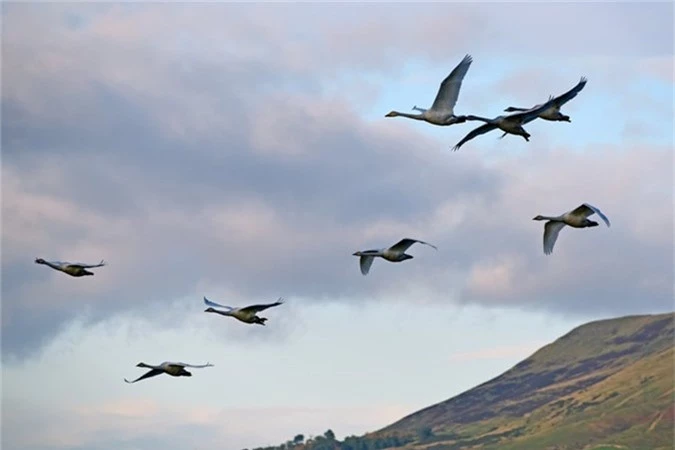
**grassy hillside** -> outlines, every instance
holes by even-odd
[[[379,436],[396,435],[415,435],[420,429],[431,428],[434,436],[408,445],[416,447],[431,447],[435,450],[475,448],[520,449],[578,449],[612,445],[633,449],[673,449],[673,426],[674,314],[632,316],[589,323],[579,327],[545,347],[500,376],[453,398],[412,414],[373,435]]]
[[[632,316],[588,323],[577,328],[541,349],[503,374],[462,394],[412,414],[381,430],[359,438],[351,437],[339,442],[330,436],[268,448],[278,450],[296,449],[301,450],[370,450],[388,448],[439,450],[491,449],[510,450],[619,450],[673,450],[673,418],[675,356],[674,351],[675,313],[658,315]]]

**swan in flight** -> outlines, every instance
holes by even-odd
[[[140,362],[136,367],[148,368],[152,369],[135,380],[130,381],[124,378],[124,381],[131,384],[141,380],[159,375],[163,373],[176,377],[185,376],[190,377],[193,375],[185,369],[185,367],[198,368],[213,367],[213,365],[209,363],[202,365],[192,365],[180,362],[164,362],[157,366],[147,364]]]
[[[582,228],[599,226],[597,222],[588,219],[589,216],[596,214],[603,220],[608,227],[610,227],[610,223],[607,217],[597,208],[587,203],[584,203],[575,209],[558,216],[553,217],[538,215],[532,220],[547,220],[544,231],[543,242],[544,253],[547,255],[551,254],[559,233],[562,228],[566,225],[576,228]]]
[[[415,243],[419,243],[427,245],[437,250],[437,247],[424,241],[407,238],[405,238],[400,241],[389,248],[372,250],[358,251],[352,255],[360,257],[360,268],[363,275],[367,275],[375,257],[381,257],[386,260],[392,262],[401,262],[408,259],[412,259],[414,257],[404,252]]]
[[[94,273],[86,270],[86,269],[91,268],[101,267],[106,265],[103,259],[99,264],[91,265],[93,264],[74,263],[55,261],[46,261],[41,258],[37,258],[34,263],[46,265],[54,269],[65,273],[74,277],[79,277],[89,275],[94,275]]]
[[[276,302],[268,304],[261,304],[235,308],[219,304],[211,301],[204,297],[204,303],[209,307],[203,312],[208,312],[220,314],[220,315],[233,317],[245,323],[252,324],[259,324],[264,326],[267,319],[256,315],[257,313],[267,309],[273,307],[283,304],[283,298],[280,297]],[[225,310],[218,310],[214,308],[222,308]]]
[[[566,103],[575,97],[583,89],[587,82],[586,77],[581,77],[581,78],[577,85],[575,86],[567,92],[555,98],[551,97],[549,99],[552,103],[549,108],[541,112],[538,116],[539,118],[550,121],[562,121],[571,122],[570,117],[561,113],[560,108]],[[528,109],[515,107],[508,107],[503,111],[508,112],[525,111]],[[532,108],[536,108],[542,105],[537,105]]]
[[[394,111],[389,112],[385,117],[395,117],[399,116],[428,122],[435,125],[444,126],[465,122],[467,120],[465,116],[456,116],[454,113],[454,108],[458,98],[463,78],[466,74],[472,62],[472,58],[468,53],[449,75],[442,82],[433,104],[430,109],[425,109],[414,106],[413,110],[420,111],[419,115]]]
[[[486,122],[484,125],[476,128],[467,134],[453,149],[453,152],[457,150],[465,143],[478,136],[486,133],[495,129],[501,129],[505,133],[501,136],[502,138],[508,134],[512,134],[521,136],[528,142],[531,135],[523,128],[523,125],[530,122],[535,119],[544,111],[550,107],[554,99],[550,99],[549,101],[534,108],[525,111],[499,116],[493,119],[472,115],[465,116],[467,120],[476,120]]]

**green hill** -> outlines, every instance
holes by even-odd
[[[657,315],[632,316],[593,322],[580,326],[538,351],[503,374],[455,397],[414,413],[383,429],[360,438],[348,438],[344,441],[323,438],[297,446],[306,450],[338,449],[345,450],[367,450],[396,447],[410,449],[443,450],[477,449],[524,450],[565,450],[572,449],[603,450],[616,449],[647,450],[673,449],[674,362],[675,313]]]

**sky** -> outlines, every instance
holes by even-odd
[[[2,448],[10,450],[240,449],[281,443],[300,433],[317,436],[330,428],[339,436],[375,431],[416,410],[451,397],[502,373],[546,344],[585,322],[624,315],[673,311],[673,3],[214,3],[2,3],[2,287]],[[455,153],[450,150],[476,123],[440,127],[384,114],[431,106],[441,81],[467,53],[473,57],[454,112],[496,117],[508,106],[530,106],[569,90],[584,75],[589,83],[564,109],[572,123],[532,122],[526,126],[531,142],[494,132],[472,140]],[[542,254],[543,224],[533,216],[562,214],[587,201],[608,215],[612,227],[562,230],[552,256]],[[363,277],[353,251],[390,246],[404,237],[422,239],[439,247],[412,246],[413,259],[396,265],[379,259]],[[284,305],[265,311],[265,328],[204,312],[202,297],[233,306],[285,299]],[[122,381],[145,373],[135,364],[164,362],[214,363],[186,378],[161,376],[130,385]],[[74,278],[33,263],[35,258],[108,263],[91,277]]]

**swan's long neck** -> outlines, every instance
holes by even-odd
[[[413,114],[395,111],[393,112],[397,114],[396,115],[412,119],[419,120],[424,120],[423,114]]]
[[[152,369],[159,369],[159,366],[153,366],[145,363],[141,363],[140,362],[139,367],[142,367]]]
[[[475,120],[482,121],[488,123],[492,122],[494,120],[492,119],[491,119],[479,116],[471,115],[467,115],[466,118],[466,120]]]
[[[557,221],[561,221],[563,220],[563,216],[562,215],[560,216],[540,216],[543,218],[540,220]]]
[[[55,264],[48,261],[44,261],[44,264],[47,265],[52,268],[59,270],[61,270],[61,266]]]

